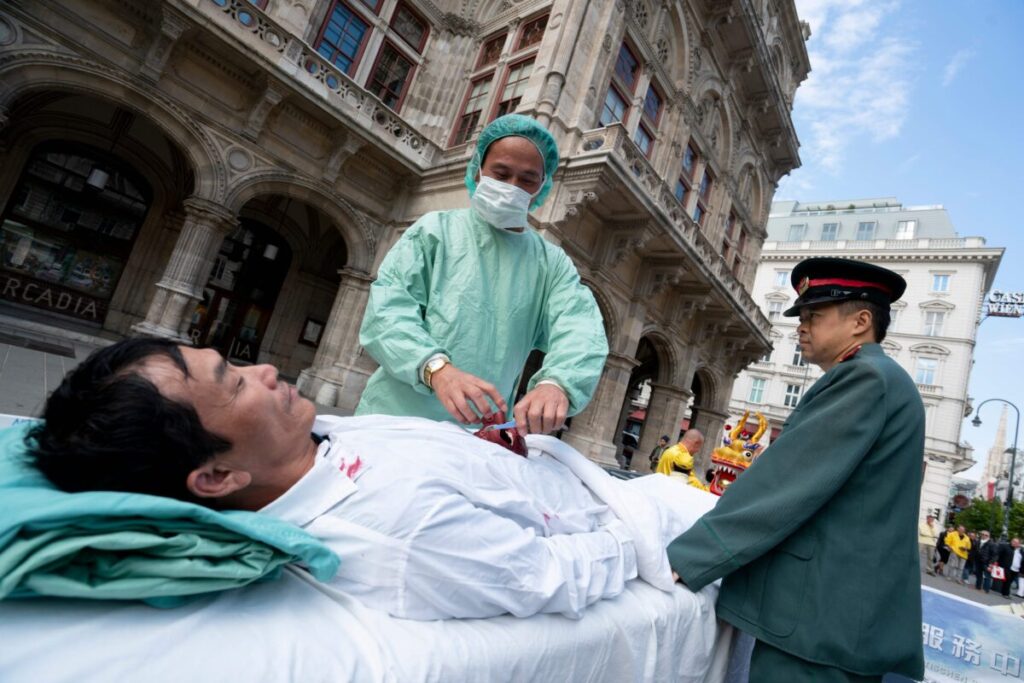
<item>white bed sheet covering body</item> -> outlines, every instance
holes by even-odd
[[[725,673],[732,629],[716,622],[713,607],[718,588],[712,585],[695,594],[680,586],[667,594],[638,579],[628,583],[623,595],[591,605],[580,621],[549,613],[525,619],[506,616],[477,620],[417,621],[397,619],[364,607],[348,595],[317,582],[300,570],[289,570],[280,581],[251,586],[166,611],[139,604],[60,600],[7,601],[0,603],[0,679],[6,683],[162,682],[291,681],[298,683],[354,681],[411,683],[425,681],[671,682],[721,681]]]

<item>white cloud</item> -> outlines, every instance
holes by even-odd
[[[945,67],[942,82],[942,86],[949,86],[956,77],[974,55],[974,51],[967,49],[959,49],[951,58]]]
[[[797,0],[799,16],[811,24],[812,34],[808,47],[812,70],[808,79],[797,92],[794,117],[798,132],[804,143],[802,154],[806,165],[835,173],[841,168],[849,147],[863,141],[877,142],[893,138],[899,134],[907,117],[916,44],[909,42],[890,18],[899,3],[862,0]]]

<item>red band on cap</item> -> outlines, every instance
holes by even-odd
[[[844,279],[808,279],[806,288],[832,285],[845,287],[872,288],[882,291],[891,296],[892,292],[891,289],[881,284],[874,282]]]

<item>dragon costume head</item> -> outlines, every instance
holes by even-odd
[[[747,410],[736,426],[723,437],[723,445],[713,451],[711,458],[714,470],[714,477],[710,485],[710,492],[721,496],[731,483],[750,466],[760,453],[763,447],[759,442],[767,430],[769,421],[760,413],[755,413],[758,419],[758,430],[752,435],[744,431],[749,415]]]

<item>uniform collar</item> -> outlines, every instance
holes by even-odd
[[[313,465],[307,473],[281,496],[259,511],[299,526],[304,526],[319,517],[342,500],[356,492],[357,486],[345,473],[339,470],[327,456],[332,445],[329,439],[324,439],[319,445]]]

